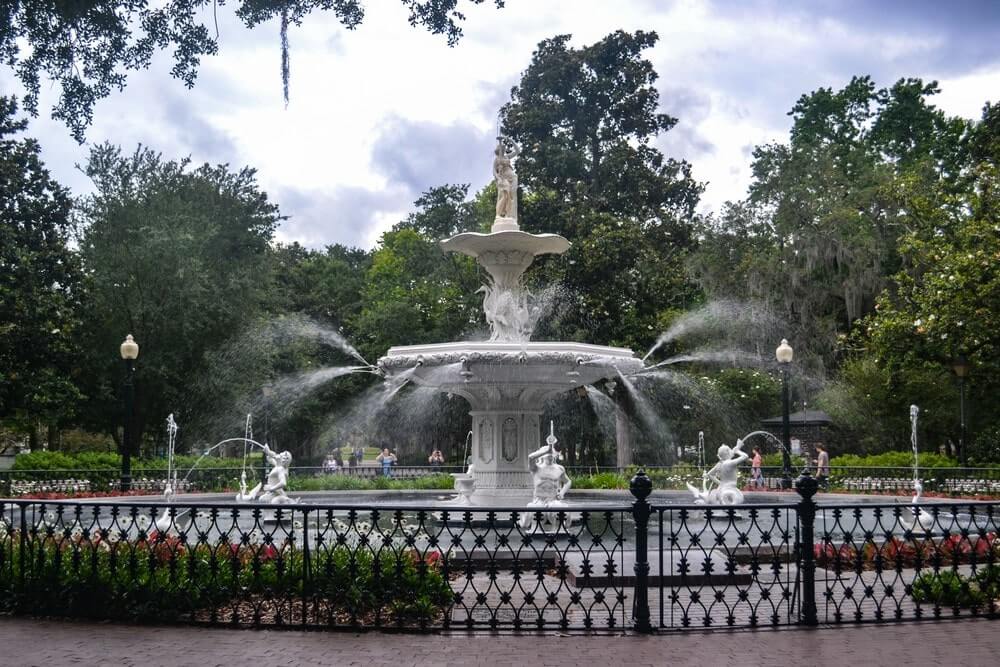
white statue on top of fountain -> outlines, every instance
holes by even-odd
[[[735,447],[731,448],[726,445],[721,445],[717,453],[719,461],[709,470],[703,473],[702,489],[698,490],[693,484],[687,483],[688,490],[693,494],[696,503],[700,504],[721,505],[735,505],[744,503],[744,497],[738,486],[738,467],[750,457],[742,451],[743,441],[738,439]]]
[[[513,228],[517,229],[517,193],[518,183],[517,176],[512,164],[512,159],[516,157],[519,152],[516,146],[512,144],[508,148],[502,137],[498,137],[493,164],[493,172],[497,190],[496,223],[513,223]]]
[[[287,495],[286,488],[288,483],[289,469],[292,459],[291,453],[287,451],[277,453],[272,450],[266,444],[262,446],[264,454],[268,462],[272,467],[268,474],[265,482],[259,483],[252,489],[246,492],[241,491],[236,497],[237,502],[250,502],[254,501],[262,503],[279,504],[288,504],[298,502]]]
[[[555,447],[557,440],[554,434],[554,423],[550,422],[550,433],[546,440],[546,445],[529,454],[529,462],[533,462],[535,466],[533,474],[533,499],[527,505],[528,510],[551,509],[560,509],[568,506],[562,501],[572,485],[564,467],[557,462],[562,457]],[[521,516],[521,527],[526,530],[541,527],[550,531],[559,527],[558,516],[554,513],[545,513],[540,515],[541,519],[540,524],[536,526],[536,512],[528,511]]]

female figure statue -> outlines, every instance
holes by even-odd
[[[497,191],[496,217],[516,220],[517,216],[517,177],[510,160],[517,156],[519,152],[516,146],[506,149],[502,138],[498,138],[493,165],[493,170]]]

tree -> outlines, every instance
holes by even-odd
[[[269,306],[269,311],[300,313],[337,327],[343,334],[350,336],[350,324],[363,308],[362,294],[365,274],[371,264],[371,252],[335,244],[321,251],[312,251],[295,243],[290,245],[279,245],[273,248],[270,254],[274,287]]]
[[[970,126],[965,120],[947,117],[928,100],[939,91],[936,84],[903,78],[888,89],[877,89],[869,77],[855,77],[841,91],[823,88],[801,97],[790,112],[793,122],[788,143],[763,145],[754,150],[753,179],[747,201],[728,210],[722,228],[706,228],[701,246],[705,254],[693,263],[698,279],[711,297],[752,298],[766,302],[788,322],[788,338],[798,340],[797,350],[832,361],[838,334],[845,334],[854,322],[872,311],[877,296],[901,267],[897,241],[905,229],[905,204],[900,198],[899,183],[906,178],[946,193],[960,190],[968,165],[966,145]],[[720,249],[734,242],[736,253],[729,264],[719,266]],[[736,281],[726,271],[732,266],[740,274]],[[749,238],[733,238],[746,233]]]
[[[367,358],[373,360],[384,354],[391,345],[442,342],[461,339],[471,328],[482,324],[482,312],[476,290],[480,284],[472,259],[464,256],[445,255],[438,246],[436,239],[429,239],[412,229],[401,229],[384,233],[365,277],[362,310],[352,325],[360,348]]]
[[[543,335],[644,347],[655,337],[663,312],[687,306],[696,298],[697,290],[688,280],[682,262],[692,242],[692,219],[702,187],[691,179],[688,163],[667,158],[650,143],[675,125],[676,119],[658,112],[657,73],[642,53],[659,39],[655,32],[617,32],[594,44],[576,49],[568,46],[570,35],[561,35],[540,43],[503,113],[503,130],[522,147],[517,167],[522,188],[521,224],[531,230],[561,233],[574,244],[566,256],[539,260],[536,281],[563,286],[552,310],[561,313],[558,321],[543,322]]]
[[[431,239],[442,240],[463,232],[478,231],[491,222],[487,197],[483,192],[474,200],[468,200],[468,184],[454,185],[446,184],[441,186],[433,187],[418,198],[414,203],[419,210],[409,215],[406,220],[396,225],[395,229],[412,229]]]
[[[155,52],[172,48],[174,64],[171,73],[189,88],[194,85],[202,56],[218,53],[218,25],[213,29],[199,18],[210,15],[216,20],[218,6],[225,3],[214,0],[171,0],[165,3],[150,3],[146,0],[100,0],[93,2],[52,2],[48,0],[24,0],[5,4],[0,25],[0,54],[27,90],[23,105],[33,115],[37,115],[38,98],[43,75],[59,85],[61,93],[51,115],[67,124],[77,141],[83,142],[85,131],[92,121],[94,104],[115,89],[124,89],[129,72],[148,68]],[[289,67],[288,26],[299,25],[314,11],[330,11],[346,29],[354,30],[364,19],[363,0],[239,0],[236,15],[249,29],[276,18],[281,22],[282,77],[287,104]],[[400,0],[409,10],[409,23],[446,36],[449,46],[456,44],[462,34],[460,23],[466,18],[458,8],[459,0]],[[466,0],[473,5],[483,4],[484,0]],[[494,0],[496,7],[503,7],[503,0]]]
[[[950,378],[951,361],[958,355],[966,355],[973,367],[969,397],[972,415],[978,418],[979,426],[971,429],[970,441],[977,430],[995,426],[999,421],[988,407],[996,401],[992,398],[1000,387],[997,379],[1000,368],[1000,271],[1000,168],[985,161],[975,169],[975,190],[960,196],[929,192],[921,184],[911,183],[911,189],[903,193],[907,206],[907,220],[910,231],[901,240],[900,250],[906,266],[894,276],[890,288],[880,296],[876,312],[866,319],[859,330],[860,344],[886,370],[895,388],[923,375],[936,392],[922,392],[931,397],[925,405],[936,417],[931,433],[935,441],[956,440],[957,410],[947,406],[958,399]],[[903,415],[908,401],[917,399],[912,392],[897,391],[889,405]]]
[[[131,332],[141,347],[136,395],[140,424],[163,419],[172,411],[183,419],[193,412],[211,410],[210,397],[193,396],[189,390],[205,362],[205,352],[221,345],[261,313],[269,281],[266,259],[273,230],[280,217],[277,209],[257,187],[253,169],[245,168],[233,173],[226,165],[192,168],[188,160],[168,161],[142,146],[129,156],[109,144],[93,148],[84,171],[93,179],[96,192],[80,204],[85,224],[79,246],[91,284],[86,347],[94,385],[94,404],[88,412],[103,427],[115,423],[113,389],[120,375],[117,347],[124,335]]]
[[[562,35],[540,42],[519,85],[512,89],[512,99],[502,110],[504,131],[522,146],[517,169],[526,194],[524,220],[532,227],[542,223],[558,226],[545,228],[571,237],[580,235],[579,221],[565,214],[581,208],[633,219],[653,228],[692,218],[702,188],[690,179],[690,164],[665,157],[649,142],[675,125],[678,119],[657,111],[660,96],[654,85],[658,77],[650,61],[641,55],[658,41],[657,33],[640,31],[633,34],[617,31],[595,44],[577,49],[568,46],[571,35]]]
[[[14,138],[28,126],[25,120],[16,120],[17,106],[13,98],[0,97],[0,421],[14,420],[29,432],[34,446],[38,419],[55,426],[60,419],[71,416],[81,397],[76,381],[77,335],[80,324],[83,278],[77,258],[69,247],[71,200],[67,191],[50,177],[41,160],[39,143],[32,138]]]

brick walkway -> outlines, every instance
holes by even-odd
[[[628,636],[493,636],[456,634],[423,636],[373,633],[359,635],[316,632],[235,630],[188,627],[154,627],[0,618],[0,664],[11,667],[30,666],[56,667],[62,665],[154,667],[158,665],[188,665],[202,667],[241,665],[357,665],[366,667],[424,665],[509,665],[513,667],[572,665],[577,666],[620,664],[636,667],[644,665],[738,665],[745,664],[818,665],[925,665],[960,664],[964,667],[995,666],[1000,660],[1000,622],[980,619],[875,626],[730,632],[669,634],[650,637]]]

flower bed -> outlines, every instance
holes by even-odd
[[[427,625],[441,616],[452,600],[452,592],[442,571],[441,552],[390,548],[375,550],[354,548],[349,544],[337,544],[304,550],[289,540],[279,546],[266,534],[259,543],[246,536],[232,543],[224,535],[210,545],[201,534],[193,545],[187,535],[142,531],[132,536],[104,528],[91,533],[78,527],[62,528],[49,524],[27,530],[25,551],[21,550],[21,530],[7,531],[0,540],[0,590],[14,592],[0,600],[0,607],[7,612],[134,621],[181,621],[230,622],[242,625],[299,623],[362,626],[375,621],[380,625]]]

